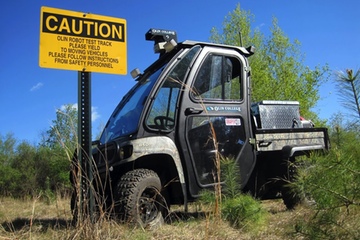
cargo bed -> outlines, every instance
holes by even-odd
[[[329,142],[327,130],[326,128],[294,128],[290,129],[258,129],[255,131],[256,145],[258,151],[285,151],[290,148],[297,151],[302,151],[317,150],[321,149],[325,150],[329,149]]]

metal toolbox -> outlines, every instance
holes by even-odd
[[[266,100],[252,104],[251,109],[252,113],[255,118],[256,124],[258,128],[267,129],[279,129],[299,127],[298,125],[301,124],[300,118],[299,107],[299,101],[273,101]]]

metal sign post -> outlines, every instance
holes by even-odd
[[[94,208],[93,185],[93,171],[92,146],[91,112],[91,72],[78,72],[78,147],[79,145],[78,155],[79,165],[81,169],[80,194],[80,218],[83,220],[88,215],[93,222],[94,218]]]

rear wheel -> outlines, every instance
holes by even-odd
[[[161,182],[158,176],[154,171],[146,169],[135,169],[124,174],[120,179],[117,185],[116,194],[116,199],[118,203],[117,211],[124,220],[137,224],[145,228],[156,228],[164,223],[164,215],[167,209],[165,200],[160,192],[162,187]]]
[[[287,169],[288,169],[286,177],[284,181],[284,183],[281,190],[282,196],[283,201],[287,208],[287,209],[291,210],[293,209],[302,202],[304,198],[303,197],[301,192],[294,182],[296,181],[297,169],[297,167],[294,161],[290,161],[289,160]]]
[[[291,187],[293,186],[284,186],[282,190],[282,197],[283,201],[287,208],[287,209],[292,210],[298,205],[302,202],[302,198],[298,192]]]

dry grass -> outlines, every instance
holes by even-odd
[[[49,204],[37,198],[31,199],[26,199],[0,198],[0,239],[145,239],[236,239],[302,239],[293,235],[295,220],[305,217],[308,211],[305,207],[300,207],[294,211],[287,211],[280,200],[267,201],[263,201],[263,206],[269,213],[268,225],[260,232],[253,232],[238,230],[230,227],[228,223],[220,220],[216,220],[208,214],[200,214],[196,210],[198,206],[194,207],[191,213],[186,214],[180,211],[173,212],[172,222],[167,224],[156,230],[150,231],[129,226],[125,224],[120,224],[112,220],[106,220],[100,221],[94,224],[86,223],[81,225],[76,228],[71,226],[71,216],[69,206],[69,199],[58,198]]]

